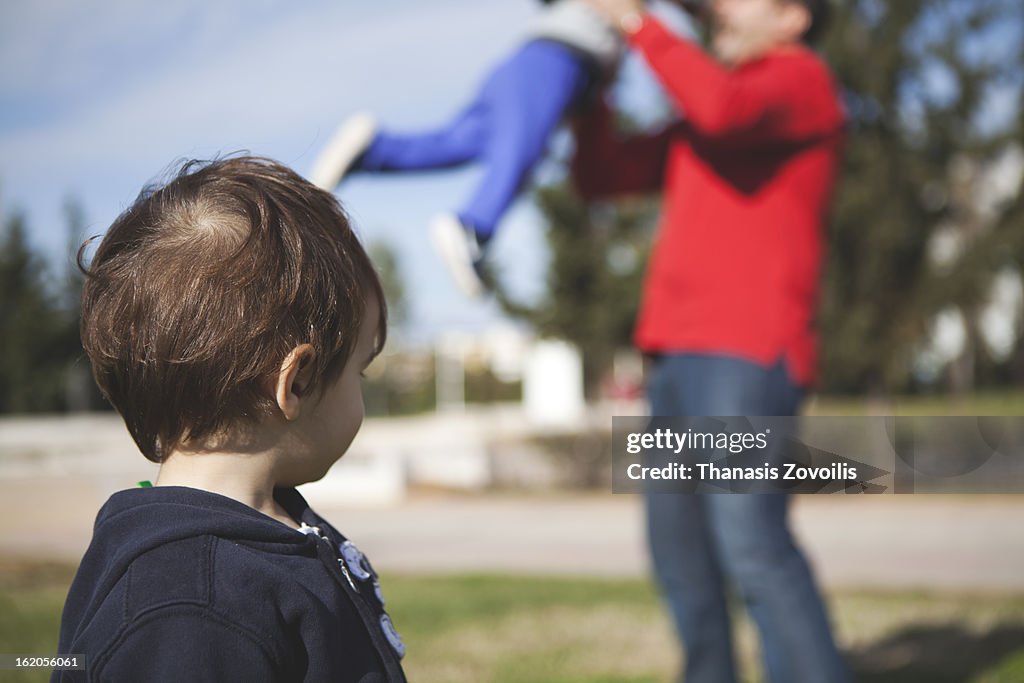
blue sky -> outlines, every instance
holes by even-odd
[[[439,123],[462,106],[489,67],[520,43],[541,5],[533,0],[376,0],[372,1],[284,0],[178,0],[160,3],[129,0],[43,0],[0,5],[0,211],[26,211],[33,244],[55,259],[63,259],[67,238],[61,205],[71,195],[83,204],[90,234],[101,233],[143,186],[178,160],[244,150],[278,159],[306,173],[316,153],[342,117],[361,109],[373,111],[389,126],[415,128]],[[435,213],[454,207],[470,189],[477,172],[469,169],[439,174],[356,178],[339,191],[365,241],[385,240],[397,249],[412,302],[413,327],[424,335],[440,329],[477,329],[500,317],[493,304],[466,302],[456,291],[431,250],[425,227]],[[495,246],[495,258],[513,291],[527,298],[539,294],[547,259],[537,211],[524,199],[507,218]],[[634,60],[626,71],[626,99],[652,104],[658,95],[643,67]]]

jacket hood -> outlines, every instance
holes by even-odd
[[[124,490],[113,494],[100,510],[95,523],[92,541],[78,569],[62,618],[60,643],[70,643],[75,633],[88,622],[135,559],[154,548],[190,537],[211,535],[266,552],[285,554],[316,554],[316,538],[308,536],[238,501],[215,493],[184,487],[167,486]],[[318,521],[302,496],[293,489],[276,489],[274,498],[296,519],[313,525]]]

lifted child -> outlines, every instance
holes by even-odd
[[[379,173],[443,169],[478,161],[485,172],[470,197],[453,212],[440,215],[431,223],[434,244],[461,290],[469,297],[478,297],[485,289],[482,267],[484,253],[501,220],[546,149],[552,135],[566,114],[615,71],[625,46],[619,31],[581,0],[545,0],[548,6],[534,27],[528,40],[490,72],[472,101],[450,121],[434,129],[413,133],[400,133],[380,128],[375,118],[368,114],[356,114],[341,125],[315,162],[310,178],[318,186],[331,191],[352,171]]]

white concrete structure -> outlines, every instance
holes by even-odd
[[[553,340],[538,340],[526,360],[523,385],[523,405],[525,416],[531,423],[551,427],[577,427],[584,418],[586,410],[584,396],[582,358],[577,348],[565,341]]]

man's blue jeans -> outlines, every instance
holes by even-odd
[[[844,683],[851,679],[832,638],[826,613],[805,558],[795,544],[787,525],[788,494],[683,494],[649,493],[646,497],[649,542],[655,571],[685,648],[685,682],[690,683],[733,683],[737,680],[725,588],[734,583],[760,633],[765,666],[771,683]],[[802,398],[802,390],[792,382],[782,361],[769,368],[736,357],[698,354],[670,354],[656,359],[648,388],[652,416],[794,416]]]

